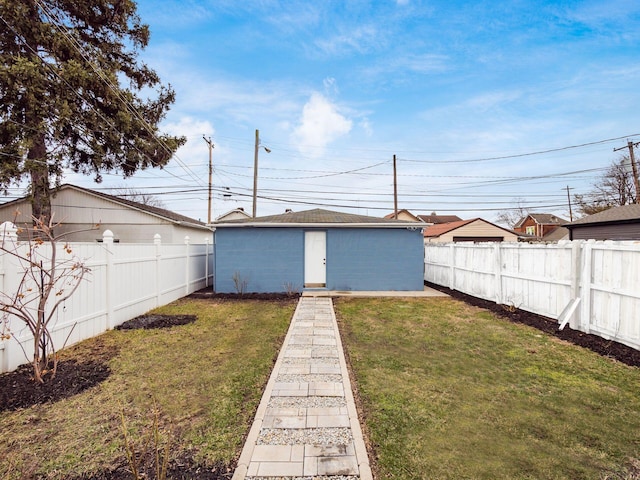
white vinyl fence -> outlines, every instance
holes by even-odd
[[[429,244],[425,246],[425,281],[444,286],[474,296],[539,314],[557,320],[561,329],[568,323],[574,329],[594,334],[640,349],[640,242],[622,242],[568,241],[557,244],[475,243]]]
[[[213,244],[190,244],[187,236],[184,244],[162,244],[160,236],[156,236],[153,244],[122,244],[113,242],[113,234],[107,230],[104,234],[102,243],[70,243],[69,247],[75,257],[80,259],[90,270],[72,297],[59,307],[50,328],[56,348],[61,348],[65,342],[67,346],[97,335],[156,307],[161,306],[213,284]],[[21,321],[15,317],[10,320],[11,339],[0,341],[0,372],[10,371],[31,360],[33,337]],[[13,295],[16,291],[24,270],[14,256],[0,252],[0,291],[4,295]],[[18,241],[17,247],[28,253],[29,245]],[[49,244],[44,244],[38,248],[46,257],[49,248]]]

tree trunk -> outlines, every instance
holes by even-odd
[[[31,190],[30,197],[32,208],[32,215],[36,218],[42,218],[44,224],[48,225],[51,218],[51,206],[48,167],[46,161],[46,147],[44,134],[40,134],[35,137],[27,155],[29,172],[31,177]]]

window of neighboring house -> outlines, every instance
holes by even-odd
[[[526,229],[526,234],[533,235],[537,234],[536,233],[535,230],[535,226],[527,226]]]

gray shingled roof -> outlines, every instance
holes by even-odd
[[[618,207],[614,207],[598,213],[584,217],[571,223],[566,224],[565,226],[570,228],[575,225],[582,225],[598,223],[623,222],[627,222],[640,221],[640,204],[632,204]]]
[[[228,225],[261,224],[349,224],[364,224],[398,226],[410,224],[420,228],[423,222],[411,222],[402,220],[390,219],[338,212],[319,209],[314,209],[310,210],[297,212],[288,212],[283,214],[259,217],[247,219],[226,221],[215,225],[216,227]]]

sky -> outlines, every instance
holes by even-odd
[[[91,178],[68,174],[64,181],[110,193],[122,186],[156,195],[168,209],[206,222],[208,214],[208,146],[202,136],[213,141],[213,218],[240,206],[251,215],[256,129],[259,133],[257,216],[319,208],[381,217],[393,211],[393,159],[396,155],[398,207],[419,214],[435,213],[493,220],[500,211],[520,206],[569,219],[569,196],[587,193],[610,164],[626,151],[613,152],[630,141],[640,141],[640,61],[640,3],[635,0],[579,1],[513,1],[401,0],[390,1],[166,0],[138,0],[139,16],[151,29],[150,44],[139,56],[176,90],[176,102],[159,128],[166,133],[186,136],[188,140],[164,170],[146,170],[125,181],[118,175],[107,175],[99,186]]]

